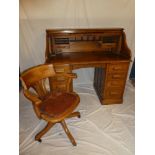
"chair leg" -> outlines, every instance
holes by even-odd
[[[39,132],[35,137],[35,140],[41,142],[42,141],[41,138],[44,134],[48,132],[49,130],[55,123],[48,122],[44,129]]]
[[[74,112],[70,114],[67,118],[76,117],[80,118],[81,117],[80,112]]]
[[[65,124],[65,120],[63,120],[60,122],[65,132],[73,145],[76,146],[77,145],[75,141],[68,128],[67,127],[66,122]]]

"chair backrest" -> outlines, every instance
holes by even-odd
[[[50,77],[53,77],[55,74],[55,72],[52,64],[43,64],[45,65],[41,65],[33,67],[25,71],[21,74],[20,78],[22,82],[22,84],[24,88],[25,89],[29,89],[31,87],[36,91],[40,98],[43,98],[48,92],[45,85],[45,80]]]

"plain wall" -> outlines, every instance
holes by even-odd
[[[21,71],[22,71],[32,66],[44,63],[45,59],[45,30],[49,28],[106,28],[121,27],[125,29],[127,40],[128,45],[132,52],[132,61],[134,58],[135,41],[134,20],[134,0],[73,0],[20,0],[20,42],[19,40],[20,46],[20,67]],[[74,83],[89,83],[93,81],[93,75],[94,71],[93,67],[88,69],[84,69],[76,70],[78,74],[78,78]]]

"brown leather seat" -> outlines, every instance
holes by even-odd
[[[67,118],[74,117],[80,117],[80,113],[78,112],[73,112],[77,106],[79,104],[80,100],[79,96],[75,93],[74,92],[70,92],[70,88],[69,86],[70,82],[72,79],[77,77],[76,75],[72,73],[64,74],[59,75],[55,73],[54,69],[52,64],[48,64],[44,65],[40,65],[29,69],[22,73],[20,78],[22,82],[23,90],[25,97],[32,101],[33,107],[35,112],[39,119],[43,119],[48,122],[47,123],[47,124],[43,130],[38,133],[35,137],[35,140],[41,142],[41,138],[51,127],[57,123],[61,124],[68,137],[73,145],[77,145],[73,137],[69,131],[65,122],[66,117]],[[65,77],[66,81],[65,82],[66,88],[67,89],[62,92],[61,92],[57,90],[51,90],[47,89],[47,85],[45,84],[45,80],[48,79],[50,83],[50,78],[58,77],[62,76]],[[35,90],[36,94],[32,93],[30,89],[31,88]]]
[[[46,115],[51,118],[52,122],[54,122],[54,117],[56,120],[57,121],[60,117],[60,119],[64,118],[70,114],[71,114],[74,109],[76,108],[79,103],[79,96],[75,93],[58,92],[54,92],[54,93],[49,94],[43,101],[41,105],[40,106],[40,112],[45,115]]]

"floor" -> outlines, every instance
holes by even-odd
[[[134,129],[135,125],[134,123],[135,119],[134,115],[135,111],[134,99],[135,93],[133,85],[129,82],[127,82],[124,95],[124,100],[123,104],[111,105],[101,105],[95,92],[91,84],[77,84],[74,89],[79,95],[81,100],[78,109],[81,114],[81,118],[73,118],[66,120],[68,127],[73,135],[77,143],[77,146],[72,146],[69,140],[63,130],[60,124],[56,124],[42,139],[42,143],[34,141],[34,136],[44,127],[46,123],[42,120],[38,120],[33,111],[32,105],[28,100],[23,97],[22,93],[20,93],[20,155],[84,155],[134,155],[134,140],[135,142]]]

